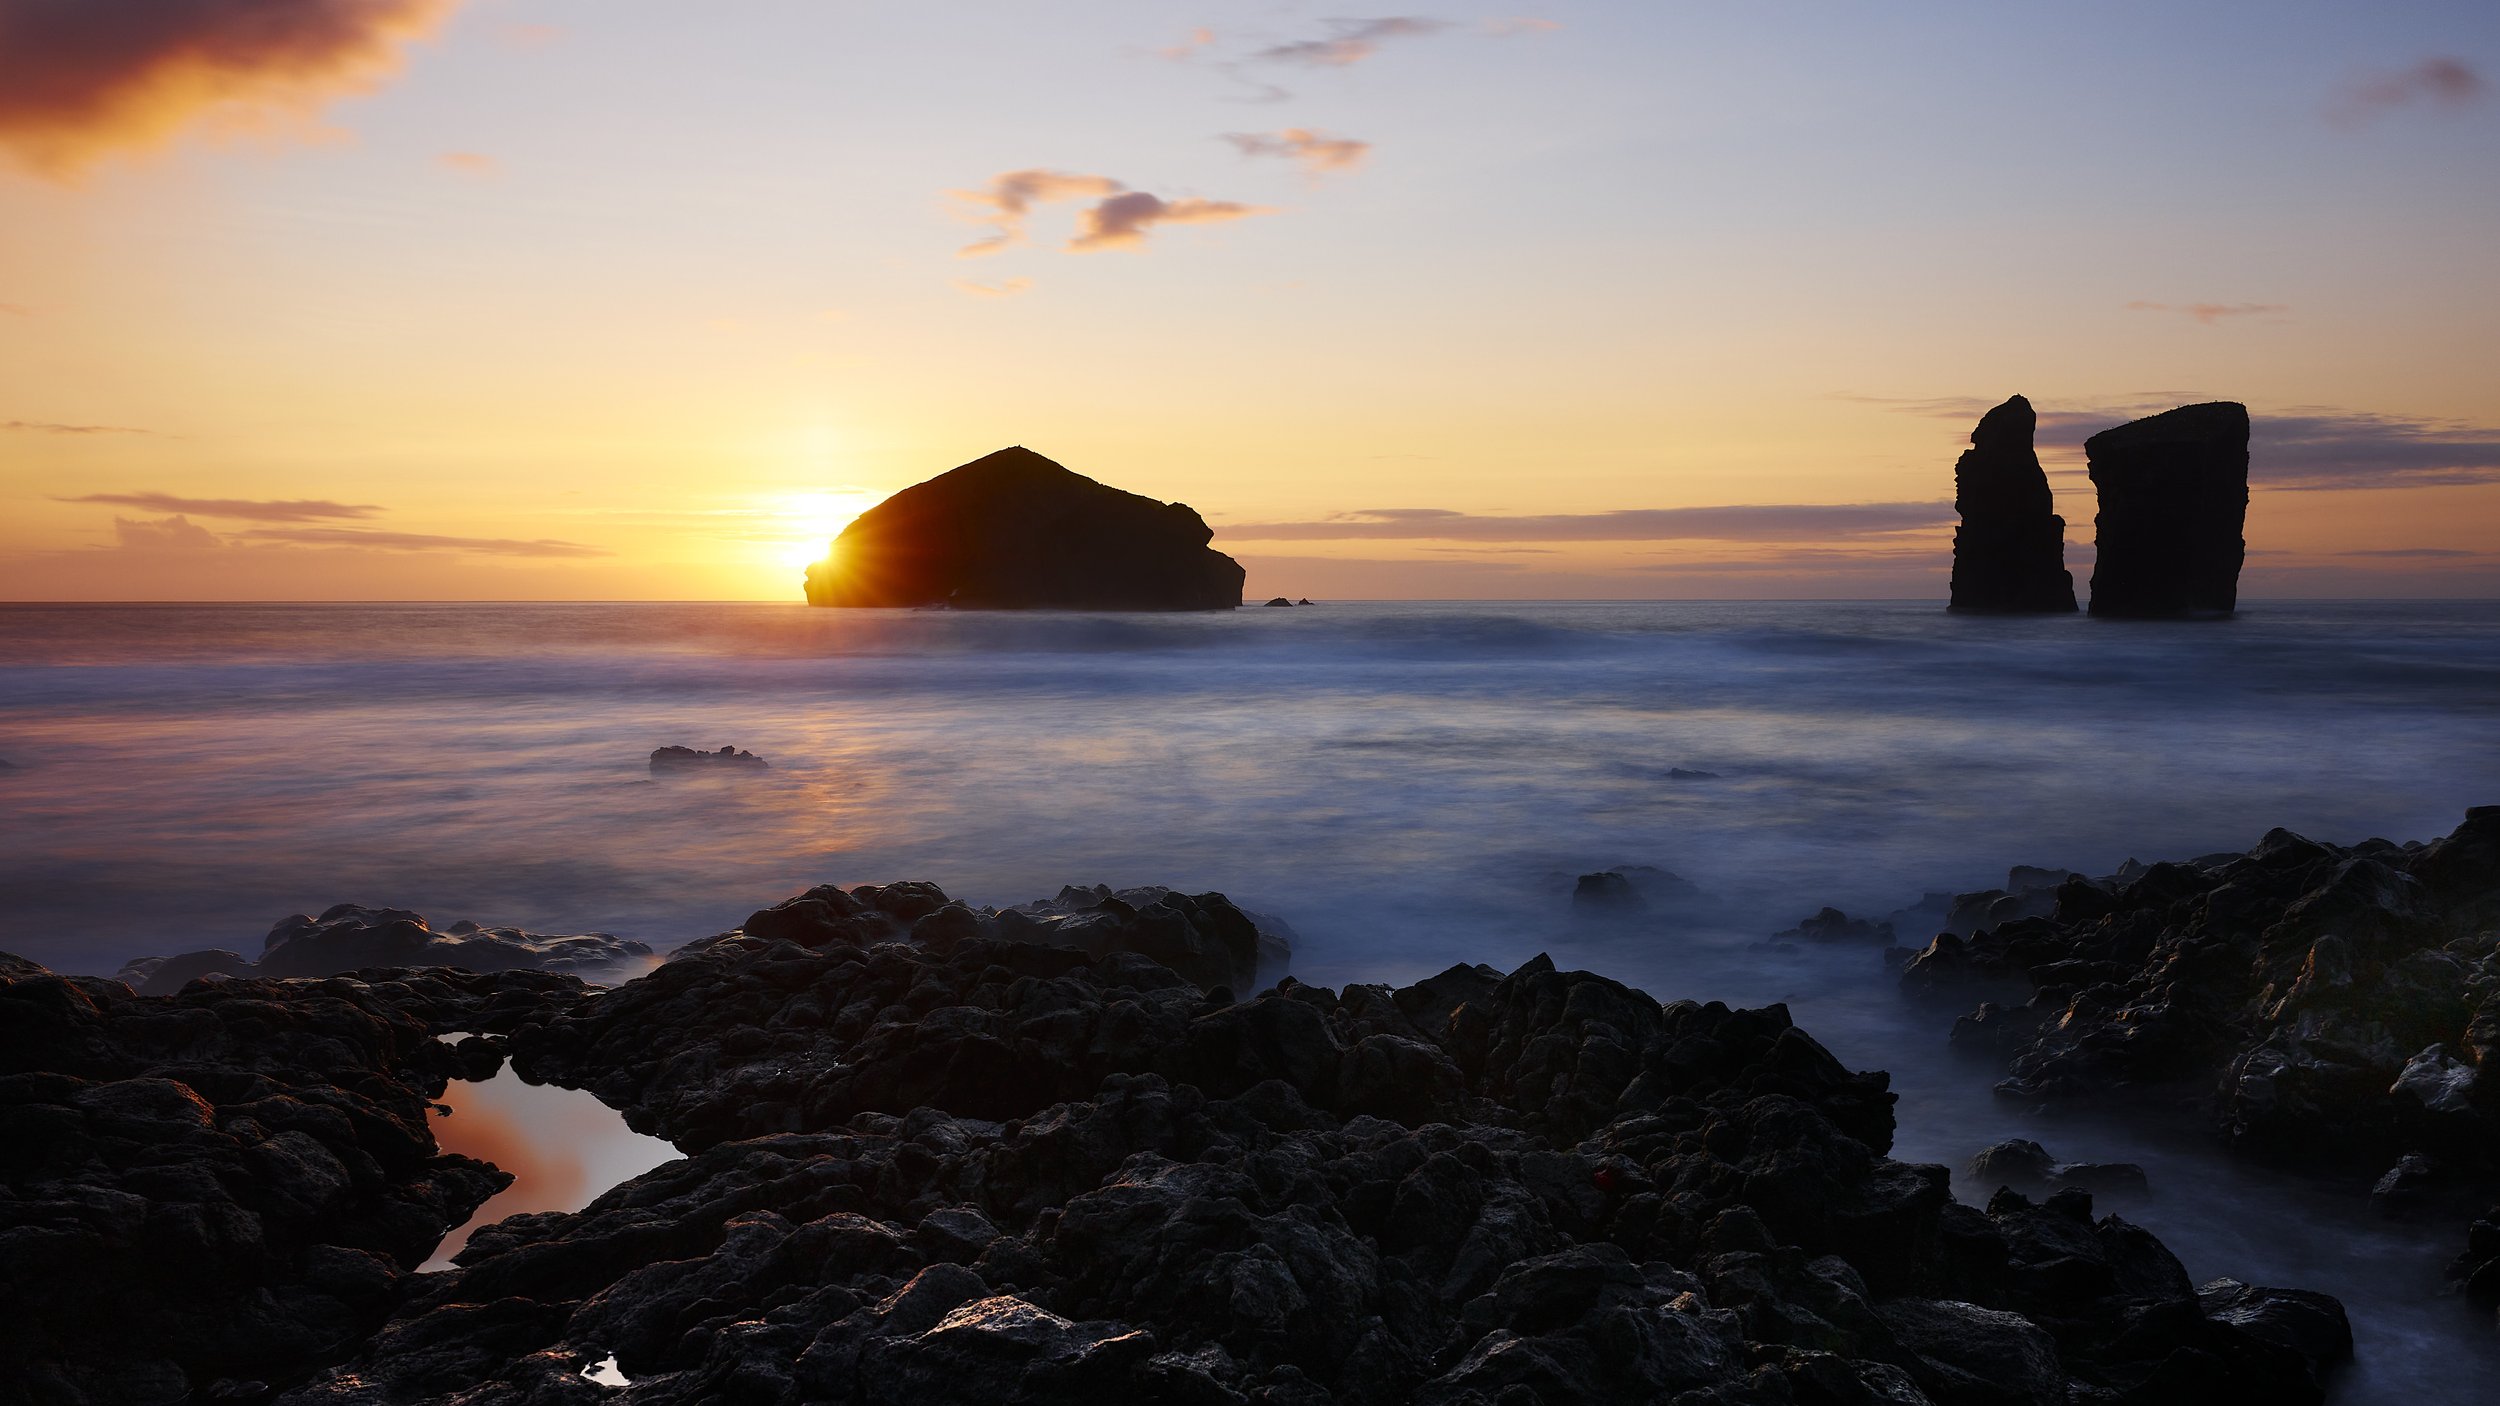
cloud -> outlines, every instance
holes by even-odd
[[[467,151],[453,151],[440,154],[436,159],[438,165],[465,174],[482,176],[495,174],[499,169],[499,162],[491,155]]]
[[[1512,37],[1521,35],[1550,33],[1562,30],[1563,24],[1550,19],[1531,17],[1488,18],[1481,26],[1487,35],[1494,37]]]
[[[1158,224],[1183,224],[1224,222],[1273,212],[1269,208],[1228,201],[1189,198],[1167,201],[1148,192],[1130,191],[1108,197],[1080,214],[1078,234],[1064,247],[1071,252],[1092,252],[1109,249],[1142,247],[1149,230]]]
[[[1713,540],[1759,542],[1825,541],[1836,538],[1888,535],[1946,526],[1956,519],[1950,502],[1894,502],[1890,503],[1737,505],[1660,509],[1630,509],[1586,514],[1490,515],[1443,509],[1378,509],[1342,514],[1314,521],[1217,525],[1218,534],[1227,541],[1363,540],[1394,539],[1494,542]]]
[[[212,532],[180,515],[154,520],[137,520],[119,517],[114,519],[116,545],[126,549],[149,550],[190,550],[219,547],[220,541]]]
[[[2415,547],[2382,549],[2353,549],[2336,552],[2331,555],[2342,557],[2408,559],[2437,559],[2478,558],[2487,554],[2467,549]]]
[[[528,540],[450,536],[345,527],[307,527],[299,528],[257,528],[238,535],[251,540],[304,546],[349,547],[392,552],[451,552],[531,558],[588,558],[614,555],[606,549],[554,539]]]
[[[2450,109],[2462,108],[2480,99],[2488,86],[2479,74],[2461,59],[2437,55],[2401,71],[2364,74],[2345,86],[2328,106],[2329,118],[2349,126],[2364,123],[2391,111],[2421,105]]]
[[[970,295],[992,299],[1013,297],[1029,291],[1035,282],[1029,277],[1011,277],[996,283],[986,283],[969,280],[955,280],[953,285],[957,290]]]
[[[1181,41],[1153,50],[1155,56],[1170,62],[1187,62],[1216,42],[1216,36],[1210,27],[1201,26],[1191,30]]]
[[[370,89],[396,69],[403,44],[436,26],[457,0],[0,0],[0,146],[38,173],[68,179],[107,149],[155,145],[203,117],[257,124],[301,118],[337,95]]]
[[[2213,325],[2226,318],[2282,314],[2290,311],[2289,305],[2252,303],[2225,304],[2208,302],[2179,305],[2139,300],[2126,303],[2127,310],[2178,313],[2206,325]]]
[[[564,31],[558,26],[541,23],[512,23],[502,26],[497,32],[497,37],[506,46],[519,49],[534,49],[546,47],[563,37]]]
[[[2311,406],[2272,411],[2252,410],[2251,484],[2278,490],[2402,489],[2500,483],[2500,428],[2441,418],[2393,415]],[[2043,449],[2076,452],[2090,435],[2124,422],[2213,397],[2196,391],[2148,391],[2128,397],[2061,407],[2039,397],[2039,441]],[[1981,397],[1892,398],[1846,395],[1838,397],[1948,421],[1973,423],[1996,402]]]
[[[1124,191],[1122,183],[1103,176],[1034,169],[1002,173],[980,190],[956,190],[950,195],[984,212],[974,218],[995,228],[995,233],[958,250],[959,257],[975,257],[1003,250],[1023,241],[1025,220],[1036,205],[1062,200],[1103,197]]]
[[[55,502],[104,504],[158,512],[241,519],[252,521],[279,523],[368,518],[382,511],[377,505],[339,503],[326,500],[258,500],[190,498],[155,492],[102,493],[56,498]]]
[[[145,435],[149,431],[124,427],[10,420],[0,422],[0,431],[32,433],[72,436],[112,435]]]
[[[1324,37],[1284,43],[1259,50],[1252,55],[1252,61],[1318,67],[1348,67],[1373,57],[1385,40],[1431,36],[1454,27],[1447,21],[1415,17],[1383,17],[1366,19],[1335,19],[1324,21],[1332,33]]]
[[[1314,176],[1331,171],[1351,170],[1362,163],[1371,149],[1371,143],[1357,139],[1332,137],[1313,129],[1294,127],[1275,133],[1227,133],[1223,137],[1246,156],[1283,158],[1295,161]]]

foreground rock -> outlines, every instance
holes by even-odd
[[[2037,416],[2026,398],[2017,394],[1984,415],[1970,436],[1972,445],[1957,461],[1955,507],[1962,521],[1956,531],[1950,601],[1953,610],[2001,613],[2073,612],[2076,608],[2072,577],[2063,565],[2065,520],[2054,512],[2053,496],[2033,445]]]
[[[176,1403],[192,1397],[251,1400],[259,1383],[299,1377],[361,1344],[393,1309],[403,1278],[509,1177],[482,1163],[438,1153],[426,1119],[448,1076],[480,1070],[479,1054],[434,1039],[443,1030],[491,1031],[579,996],[579,982],[535,973],[413,973],[369,981],[224,981],[163,998],[138,997],[122,982],[59,975],[0,955],[0,1398],[46,1402]]]
[[[725,745],[713,752],[672,745],[660,748],[650,754],[649,767],[653,775],[696,773],[714,773],[768,770],[770,763],[755,754]]]
[[[1461,966],[1405,988],[1281,986],[1239,1002],[1115,941],[1096,951],[1019,939],[924,884],[805,894],[619,988],[567,1005],[512,1033],[512,1059],[524,1076],[587,1088],[690,1153],[573,1213],[518,1216],[475,1234],[449,1274],[425,1280],[360,1355],[286,1398],[291,1405],[580,1400],[584,1369],[613,1357],[635,1401],[1473,1403],[1665,1400],[1697,1403],[2191,1401],[2244,1390],[2266,1400],[2315,1401],[2332,1340],[2286,1343],[2207,1307],[2154,1238],[2068,1191],[2038,1206],[2009,1191],[1983,1211],[1951,1202],[1944,1169],[1891,1162],[1892,1098],[1883,1075],[1851,1073],[1777,1009],[1658,1001],[1538,958],[1510,975]],[[2244,1290],[2228,1311],[2261,1318],[2272,1291]]]
[[[593,980],[619,979],[645,964],[652,954],[648,945],[603,934],[558,935],[529,933],[510,927],[486,928],[464,920],[439,933],[429,928],[424,917],[410,910],[339,904],[316,919],[296,914],[272,928],[256,961],[223,948],[134,960],[117,975],[142,995],[170,995],[203,975],[280,977],[331,976],[384,967],[444,967],[479,972],[530,970],[569,973]]]
[[[2246,407],[2233,401],[2185,406],[2101,432],[2086,441],[2089,474],[2098,491],[2097,550],[2089,611],[2094,615],[2145,617],[2230,615],[2235,609],[2237,580],[2244,561],[2250,424]]]
[[[1193,509],[1110,488],[1020,446],[997,452],[893,495],[844,528],[827,559],[807,568],[806,596],[813,605],[891,607],[946,605],[961,608],[1050,608],[1092,610],[1229,610],[1241,605],[1244,570],[1232,558],[1209,547],[1212,532]]]

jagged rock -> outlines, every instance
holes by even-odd
[[[671,744],[656,750],[649,756],[649,769],[655,776],[698,772],[709,773],[768,770],[770,763],[755,754],[724,745],[715,751],[704,751]]]
[[[569,973],[591,979],[615,979],[638,967],[653,954],[647,944],[603,934],[534,934],[510,927],[486,928],[464,920],[441,932],[431,930],[423,916],[409,910],[340,903],[316,918],[295,914],[272,927],[257,962],[223,949],[133,960],[117,976],[143,995],[168,995],[203,976],[264,977],[330,976],[383,967],[447,967],[479,972],[530,970]]]
[[[2062,564],[2065,521],[2054,512],[2053,497],[2033,445],[2036,415],[2027,399],[2017,394],[1985,414],[1971,434],[1972,448],[1962,454],[1955,468],[1956,508],[1962,521],[1956,531],[1950,602],[1953,610],[2004,613],[2073,612],[2076,608],[2072,577]]]
[[[1236,561],[1208,546],[1213,534],[1195,511],[1099,484],[1025,448],[1015,446],[984,457],[897,493],[859,516],[837,538],[827,559],[807,568],[808,603],[823,606],[1181,610],[1231,609],[1240,606],[1244,572]]]
[[[2143,617],[2229,615],[2235,609],[2237,580],[2246,554],[2243,533],[2248,497],[2249,416],[2244,404],[2211,402],[2178,408],[2098,433],[2086,441],[2090,477],[2098,490],[2097,553],[2089,608],[2094,615]]]
[[[66,1403],[232,1399],[243,1383],[296,1377],[357,1347],[382,1323],[414,1268],[509,1177],[486,1164],[436,1151],[428,1110],[464,1060],[434,1035],[450,1029],[496,1031],[579,997],[579,981],[540,973],[378,972],[372,981],[226,980],[165,997],[140,997],[119,981],[56,975],[31,963],[0,955],[0,1395]]]
[[[596,1090],[691,1151],[570,1214],[521,1215],[483,1229],[348,1362],[286,1394],[284,1406],[402,1406],[445,1398],[528,1406],[580,1399],[582,1369],[612,1358],[638,1402],[1243,1402],[1351,1406],[1675,1399],[1729,1406],[2028,1399],[2034,1383],[2077,1381],[2103,1401],[2170,1401],[2144,1385],[2228,1358],[2237,1384],[2264,1400],[2316,1401],[2308,1361],[2208,1314],[2159,1242],[2069,1191],[2041,1207],[2007,1196],[1984,1212],[1950,1202],[1942,1169],[1890,1161],[1893,1103],[1882,1076],[1848,1072],[1779,1010],[1671,1003],[1540,958],[1507,975],[1462,966],[1404,988],[1281,985],[1248,1002],[1221,1004],[1153,961],[922,928],[956,906],[927,884],[806,895],[624,987],[563,1006],[510,1037],[522,1072]]]

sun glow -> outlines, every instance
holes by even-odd
[[[769,548],[774,565],[796,572],[827,557],[830,542],[855,518],[877,501],[874,495],[858,492],[818,492],[787,495],[778,500],[771,516],[787,526],[787,535],[771,541]]]

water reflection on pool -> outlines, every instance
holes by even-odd
[[[440,1148],[492,1163],[516,1177],[513,1184],[487,1201],[468,1222],[452,1231],[421,1270],[447,1269],[474,1229],[524,1211],[576,1211],[608,1189],[680,1155],[669,1143],[630,1131],[620,1114],[584,1091],[525,1083],[507,1067],[485,1082],[452,1082],[442,1102],[452,1111],[432,1123]]]

